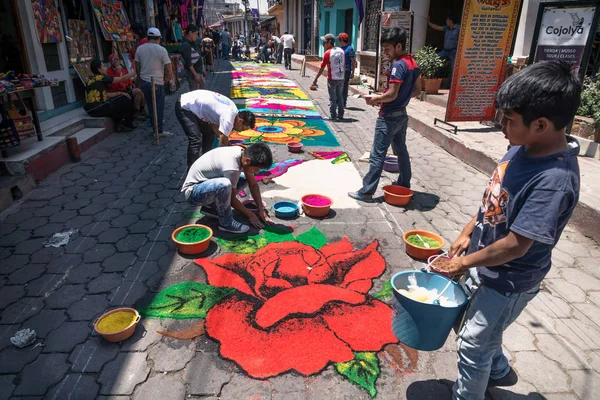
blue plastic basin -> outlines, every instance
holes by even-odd
[[[440,294],[450,279],[437,274],[418,271],[404,271],[394,275],[390,281],[394,289],[392,325],[393,334],[403,343],[413,348],[424,351],[432,351],[441,348],[444,344],[453,326],[467,302],[468,298],[463,289],[457,283],[453,282],[443,295],[458,304],[454,307],[447,307],[419,302],[402,295],[398,291],[402,289],[407,289],[409,285],[408,277],[414,273],[418,286],[424,287],[429,290],[436,289]]]
[[[295,217],[298,211],[298,207],[297,204],[289,201],[281,201],[277,202],[273,205],[273,209],[275,214],[278,218],[291,218]]]

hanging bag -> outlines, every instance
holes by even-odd
[[[9,96],[10,100],[10,105],[11,107],[8,112],[8,117],[14,122],[19,136],[21,140],[27,139],[36,135],[35,127],[30,112],[26,106],[22,98],[16,92],[17,99],[19,100],[21,108],[17,108],[14,103],[11,96]]]
[[[8,148],[18,146],[20,143],[20,139],[14,123],[0,107],[1,111],[0,132],[0,149],[4,150]]]

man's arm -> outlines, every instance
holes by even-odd
[[[220,147],[224,147],[229,146],[229,141],[228,136],[223,133],[219,130],[219,126],[214,124],[210,124],[213,131],[217,137],[219,141],[220,145]]]
[[[253,199],[258,208],[258,215],[261,220],[270,223],[272,222],[267,215],[263,205],[262,198],[259,186],[255,179],[254,174],[245,170],[244,171],[250,192]]]
[[[393,101],[398,95],[399,90],[402,83],[400,82],[390,82],[388,91],[383,94],[375,95],[368,99],[367,104],[371,105],[375,105],[379,103],[385,103]]]
[[[416,81],[414,90],[412,96],[413,97],[417,97],[421,94],[422,90],[422,88],[421,77],[419,76]]]
[[[314,80],[312,86],[316,86],[319,78],[322,74],[324,71],[325,67],[322,66],[319,71]]]
[[[444,31],[444,27],[439,25],[434,24],[431,22],[429,16],[428,18],[428,24],[432,29],[440,31]]]
[[[459,236],[452,244],[448,252],[449,257],[460,256],[467,251],[470,244],[471,236],[477,221],[478,214],[476,214],[470,222],[464,227]]]

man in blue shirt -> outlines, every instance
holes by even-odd
[[[363,180],[363,186],[358,192],[349,192],[348,195],[356,200],[370,202],[377,188],[381,175],[385,158],[390,144],[398,158],[400,174],[395,184],[409,188],[411,177],[410,159],[406,144],[406,135],[408,120],[406,108],[411,98],[417,96],[421,91],[420,79],[418,79],[420,71],[413,57],[405,52],[407,35],[404,29],[394,27],[383,29],[381,40],[383,51],[388,59],[395,60],[391,67],[387,85],[384,93],[371,96],[363,96],[367,104],[373,106],[381,104],[380,115],[376,122],[374,140],[370,154],[370,168]]]
[[[449,59],[450,66],[453,70],[460,32],[460,25],[455,15],[449,14],[446,19],[446,25],[442,26],[434,24],[428,19],[429,26],[433,29],[444,32],[444,49],[439,54],[440,57]]]
[[[535,64],[506,80],[499,90],[496,99],[496,106],[503,114],[501,122],[503,132],[512,146],[499,164],[488,183],[478,212],[450,248],[447,270],[451,275],[470,274],[466,283],[471,295],[457,343],[458,351],[458,379],[453,388],[453,399],[462,400],[484,399],[487,387],[515,385],[518,379],[502,350],[502,333],[519,315],[540,290],[540,284],[550,269],[552,252],[571,216],[579,198],[580,179],[577,155],[580,149],[577,141],[566,136],[566,128],[572,120],[580,104],[582,87],[577,77],[572,74],[572,65],[561,61],[548,61]]]
[[[356,67],[356,54],[353,46],[349,44],[349,37],[347,33],[341,33],[338,35],[338,39],[341,49],[344,50],[345,56],[345,71],[343,91],[342,95],[344,104],[344,108],[346,108],[347,102],[349,82],[350,78],[354,76],[354,71]]]

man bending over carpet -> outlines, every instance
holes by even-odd
[[[260,170],[269,168],[273,162],[272,154],[270,148],[262,143],[256,143],[245,149],[239,146],[220,147],[203,154],[191,167],[181,190],[192,205],[201,205],[201,214],[219,219],[219,230],[234,233],[246,233],[250,227],[237,221],[232,216],[232,208],[246,216],[251,224],[257,228],[264,228],[264,223],[271,224],[272,220],[267,216],[263,206],[260,189],[253,175]],[[258,216],[244,206],[236,196],[237,192],[243,189],[248,184],[253,199],[258,207]]]

